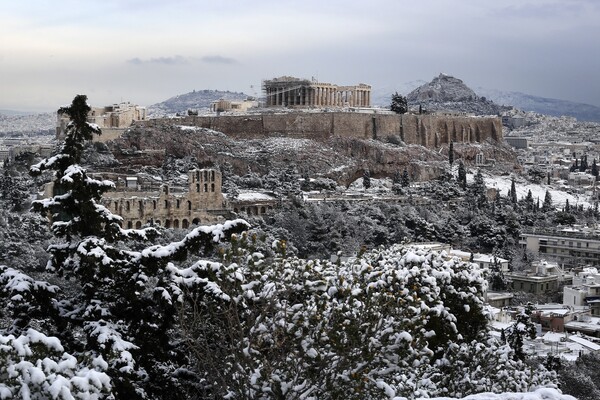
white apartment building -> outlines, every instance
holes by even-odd
[[[544,258],[558,263],[566,268],[571,268],[588,265],[595,266],[600,266],[600,236],[597,232],[571,229],[556,230],[536,229],[529,231],[525,231],[520,235],[519,244],[528,250],[538,254]]]

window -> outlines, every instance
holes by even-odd
[[[204,186],[204,192],[208,192],[208,184],[205,183]]]
[[[126,210],[127,212],[130,211],[130,203],[128,200],[126,203]]]
[[[191,201],[187,201],[187,208],[190,212],[192,209],[192,203]]]
[[[213,169],[211,172],[211,181],[214,181],[215,179],[215,172]]]
[[[177,199],[176,202],[176,208],[179,209],[180,207],[180,199]]]
[[[215,184],[213,183],[211,183],[211,192],[214,192],[215,190]]]
[[[169,205],[168,200],[164,200],[164,208],[167,209]]]
[[[196,184],[196,192],[198,192],[199,194],[200,190],[200,184]]]

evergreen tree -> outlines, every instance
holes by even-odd
[[[369,170],[367,169],[366,169],[363,174],[363,179],[362,183],[365,190],[369,189],[371,187],[370,174]]]
[[[531,190],[529,189],[526,197],[525,200],[527,204],[533,204],[533,198]]]
[[[542,207],[542,211],[546,212],[552,210],[552,197],[548,190],[546,190],[544,199]]]
[[[398,171],[400,170],[396,170],[393,177],[393,184],[400,185],[401,185],[402,181],[402,174]]]
[[[580,172],[584,172],[587,170],[588,166],[587,159],[587,155],[584,155],[581,160],[580,167],[579,165],[579,170]]]
[[[402,175],[402,179],[401,183],[402,187],[409,187],[410,183],[409,176],[407,169],[405,168]]]
[[[478,169],[471,187],[472,194],[478,208],[482,208],[487,204],[487,200],[486,191],[487,190],[483,176],[480,169]]]
[[[515,178],[511,179],[511,193],[510,191],[511,196],[510,196],[512,205],[517,203],[517,196],[515,183],[514,179]]]
[[[598,167],[596,161],[596,159],[594,159],[592,165],[591,170],[591,174],[597,178],[599,174]]]
[[[510,327],[506,329],[505,336],[507,342],[514,352],[512,357],[516,360],[525,361],[526,355],[523,349],[524,339],[528,338],[531,340],[535,339],[536,335],[536,330],[535,326],[531,320],[532,305],[528,304],[517,316],[514,323]]]
[[[406,97],[401,95],[396,92],[392,95],[390,110],[398,114],[403,114],[407,112],[408,112],[408,108],[407,99]]]
[[[189,397],[190,383],[199,379],[193,376],[194,367],[189,364],[188,356],[180,342],[180,330],[177,326],[179,311],[185,309],[186,293],[191,293],[196,300],[209,284],[201,264],[182,272],[172,262],[184,260],[189,252],[211,249],[220,239],[247,226],[243,221],[235,221],[222,226],[196,228],[181,241],[167,246],[152,246],[140,251],[133,251],[125,245],[131,241],[144,241],[156,235],[156,229],[125,230],[120,227],[121,219],[99,203],[102,193],[114,186],[112,182],[93,179],[79,165],[85,142],[100,130],[86,121],[89,108],[84,95],[77,95],[69,107],[59,109],[72,119],[66,130],[66,137],[59,154],[43,161],[31,168],[31,173],[36,176],[45,170],[55,170],[54,197],[33,203],[36,212],[52,217],[52,231],[59,241],[49,247],[50,258],[48,270],[69,280],[70,289],[60,293],[54,292],[51,299],[46,298],[39,307],[29,303],[30,308],[38,307],[46,313],[43,325],[49,335],[56,336],[68,352],[84,358],[99,357],[105,360],[105,371],[111,377],[112,393],[117,398],[155,398],[172,399]],[[13,330],[22,330],[38,324],[36,312],[16,318]]]
[[[449,162],[450,166],[452,166],[454,161],[454,148],[453,141],[451,141],[449,147]]]
[[[395,194],[399,195],[402,194],[402,176],[401,174],[397,169],[393,177],[393,181],[392,190]]]
[[[467,175],[465,167],[462,161],[462,160],[459,161],[458,172],[458,181],[462,188],[466,190],[467,182]]]
[[[567,197],[565,204],[564,211],[565,213],[569,213],[570,211],[570,206],[568,198]]]

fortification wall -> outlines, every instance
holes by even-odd
[[[333,135],[337,136],[361,139],[369,139],[374,138],[373,122],[379,116],[375,114],[347,113],[334,113],[334,118]]]
[[[399,136],[406,144],[418,144],[430,148],[436,148],[451,141],[460,142],[480,142],[490,139],[502,141],[502,126],[500,117],[474,117],[403,114],[405,115],[335,112],[311,113],[299,112],[293,113],[250,115],[231,115],[214,117],[190,116],[182,118],[180,124],[201,127],[215,130],[237,138],[261,138],[273,136],[283,136],[316,139],[325,139],[334,136],[362,139],[383,139],[391,135]],[[157,125],[167,121],[161,120],[135,122],[141,125]]]
[[[333,134],[335,124],[333,113],[291,113],[287,114],[267,114],[263,115],[263,132],[269,136],[283,135],[293,137],[317,139],[325,139]]]

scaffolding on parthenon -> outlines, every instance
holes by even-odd
[[[361,84],[354,86],[339,86],[334,84],[318,82],[314,80],[301,79],[288,76],[281,77],[262,81],[262,90],[266,100],[265,105],[268,107],[370,107],[370,97],[371,85]]]

